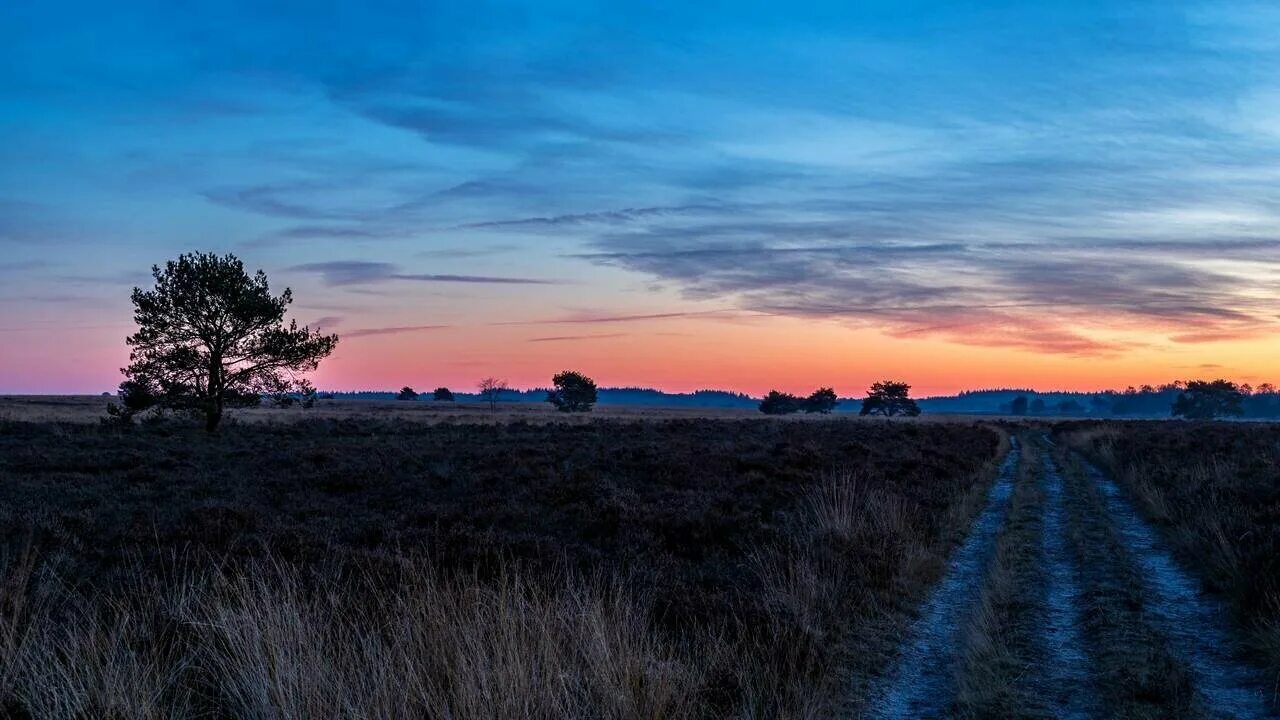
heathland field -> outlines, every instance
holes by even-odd
[[[1280,428],[1261,424],[1089,423],[1042,425],[971,421],[784,420],[621,413],[566,422],[457,408],[445,421],[416,422],[392,401],[343,415],[334,409],[231,421],[214,435],[177,419],[126,427],[97,424],[48,398],[50,405],[5,403],[0,431],[0,714],[18,718],[328,717],[399,718],[1271,717],[1280,680]]]

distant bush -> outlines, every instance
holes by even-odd
[[[564,371],[555,375],[552,380],[554,388],[547,393],[547,402],[551,403],[558,410],[564,412],[588,412],[597,401],[597,386],[592,379],[576,371]]]
[[[782,415],[795,413],[801,410],[805,401],[794,395],[775,390],[771,390],[759,403],[759,410],[763,413],[769,415]]]
[[[287,392],[276,392],[268,395],[267,397],[272,407],[279,409],[286,409],[293,406],[297,399]]]
[[[1026,396],[1020,395],[1011,401],[1010,410],[1011,414],[1019,416],[1027,415],[1029,402]]]
[[[885,380],[875,383],[869,388],[867,397],[863,402],[860,412],[863,416],[871,415],[894,416],[916,416],[920,415],[920,409],[914,400],[909,397],[910,384],[902,382]]]
[[[396,399],[399,400],[408,401],[417,400],[420,395],[409,386],[404,386],[399,392]]]
[[[113,402],[108,404],[106,411],[108,417],[104,420],[108,423],[126,425],[131,424],[137,415],[153,408],[159,410],[161,398],[153,384],[142,378],[127,380],[121,383],[118,390],[119,404]]]
[[[831,413],[838,404],[838,400],[835,391],[831,388],[819,388],[803,401],[803,410],[807,413],[812,413],[827,414]]]
[[[446,387],[437,387],[433,393],[433,400],[440,401],[451,402],[455,400],[454,394]]]

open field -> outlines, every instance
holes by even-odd
[[[502,423],[522,420],[534,422],[583,423],[601,417],[633,420],[671,418],[752,418],[761,416],[757,411],[731,408],[683,408],[628,406],[599,406],[589,415],[559,413],[548,403],[500,402],[494,412],[486,403],[454,402],[339,399],[318,401],[313,408],[290,407],[282,409],[267,406],[229,410],[228,422],[261,423],[283,423],[309,420],[408,421],[419,423]],[[0,396],[0,420],[95,423],[104,417],[107,404],[117,399],[105,396],[30,396]]]
[[[562,423],[489,414],[434,423],[378,416],[380,402],[343,417],[265,410],[292,422],[234,422],[212,437],[184,421],[118,428],[85,421],[90,402],[76,399],[55,411],[80,412],[75,422],[0,420],[0,711],[11,717],[888,718],[943,717],[1275,718],[1280,680],[1276,547],[1280,531],[1280,428],[1265,424],[896,422],[837,419],[786,420],[599,414]]]
[[[964,424],[675,420],[573,424],[456,424],[382,423],[361,419],[229,426],[212,438],[194,427],[157,425],[121,430],[100,425],[8,422],[0,426],[0,504],[7,553],[5,702],[13,715],[54,716],[71,707],[88,717],[145,705],[155,717],[201,712],[237,716],[333,716],[349,705],[384,708],[387,716],[493,717],[494,688],[541,686],[540,672],[571,673],[565,686],[499,717],[593,717],[599,696],[630,696],[611,717],[822,717],[858,678],[867,683],[894,652],[896,635],[981,503],[1000,452],[999,432]],[[421,665],[434,681],[395,710],[381,690],[360,684],[384,664],[380,656],[346,655],[330,677],[283,678],[267,671],[276,655],[326,657],[339,637],[389,653],[387,687],[402,688]],[[426,651],[447,636],[460,644],[452,661]],[[146,647],[140,666],[120,666],[116,653]],[[350,690],[344,698],[320,692],[336,683]],[[462,676],[491,688],[459,686]]]

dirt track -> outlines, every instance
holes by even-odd
[[[864,704],[859,717],[878,718],[1021,717],[1032,718],[1277,718],[1280,710],[1258,670],[1243,661],[1229,615],[1220,603],[1203,593],[1196,578],[1179,566],[1153,527],[1142,518],[1120,487],[1102,472],[1041,434],[1026,432],[1014,443],[990,492],[987,503],[902,642],[898,658]],[[1010,543],[1018,544],[1023,560],[1008,561]],[[1010,511],[1010,497],[1019,499]]]

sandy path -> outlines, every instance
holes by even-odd
[[[1095,467],[1082,461],[1085,474],[1080,481],[1097,487],[1099,498],[1085,514],[1093,523],[1112,528],[1117,541],[1107,552],[1122,565],[1108,565],[1108,574],[1123,566],[1132,567],[1140,581],[1144,611],[1125,621],[1137,623],[1169,653],[1180,668],[1185,665],[1196,697],[1194,715],[1241,720],[1280,717],[1269,709],[1266,683],[1261,672],[1238,659],[1228,609],[1202,592],[1196,579],[1178,565],[1154,528],[1143,519],[1116,483]],[[951,717],[956,708],[957,673],[966,652],[964,629],[980,598],[997,540],[1006,527],[1022,450],[1015,437],[988,496],[987,503],[905,637],[896,664],[875,689],[865,707],[865,717],[891,719]],[[1045,587],[1027,607],[1039,626],[1023,658],[1035,658],[1015,682],[1030,682],[1038,697],[1040,709],[1026,707],[1025,715],[1077,720],[1107,717],[1093,664],[1100,649],[1086,640],[1084,610],[1089,606],[1078,547],[1069,537],[1072,513],[1077,511],[1047,437],[1031,441],[1040,451],[1039,483],[1043,495],[1038,560]],[[1091,552],[1103,547],[1091,539],[1086,546]],[[1110,598],[1115,591],[1104,584],[1101,589]],[[1122,634],[1125,649],[1134,636]]]
[[[1116,484],[1097,468],[1086,463],[1086,470],[1105,498],[1107,511],[1133,560],[1143,574],[1152,624],[1168,638],[1171,647],[1189,666],[1197,690],[1213,717],[1244,719],[1277,717],[1267,710],[1265,683],[1259,672],[1234,658],[1232,650],[1235,646],[1227,623],[1229,616],[1225,608],[1202,593],[1196,580],[1178,565],[1155,531],[1138,513]]]
[[[989,492],[987,504],[975,521],[969,534],[949,562],[947,572],[924,605],[920,616],[909,630],[896,666],[877,690],[868,706],[868,717],[887,719],[915,719],[948,717],[954,695],[954,672],[961,644],[960,631],[979,594],[989,557],[1006,518],[1014,481],[1018,472],[1020,449],[1017,438],[1011,438],[1011,448],[1002,464],[998,478]]]

